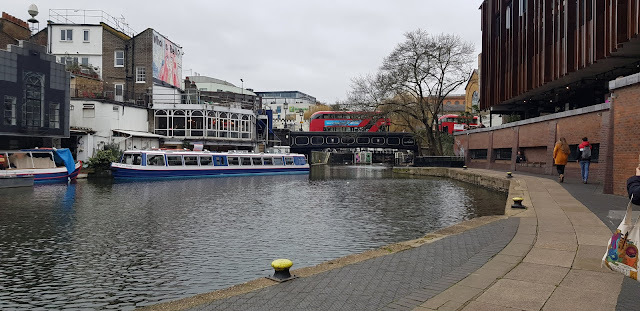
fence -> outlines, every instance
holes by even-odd
[[[421,167],[462,167],[465,165],[465,161],[464,157],[452,156],[419,156],[414,159],[414,166]]]

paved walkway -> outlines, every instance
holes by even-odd
[[[457,299],[466,306],[461,310],[615,310],[623,280],[623,276],[611,272],[600,264],[611,231],[598,217],[554,180],[539,177],[518,175],[512,182],[509,196],[522,194],[527,210],[522,212],[508,211],[512,216],[521,218],[520,226],[515,237],[500,254],[512,256],[511,269],[489,285],[482,288],[482,293],[468,300]],[[441,310],[445,299],[437,296],[419,306],[416,310]],[[475,170],[480,174],[488,175],[503,174],[502,172]],[[522,254],[511,253],[514,248],[520,250],[530,248]],[[474,277],[485,280],[490,277],[479,275]],[[470,281],[465,279],[458,284],[463,284]],[[497,263],[508,268],[507,264]]]
[[[631,284],[620,294],[624,277],[601,267],[600,263],[612,229],[619,223],[617,210],[625,210],[626,198],[598,194],[597,185],[574,184],[569,181],[560,186],[554,179],[516,174],[511,183],[509,197],[522,196],[527,210],[506,208],[508,217],[488,217],[443,230],[418,241],[409,242],[410,249],[385,255],[287,282],[264,287],[226,298],[186,300],[158,306],[153,309],[230,310],[419,310],[596,310],[637,309],[639,292],[633,290],[637,282],[626,278],[624,285]],[[468,173],[504,178],[504,172],[470,169]]]

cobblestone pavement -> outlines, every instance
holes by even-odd
[[[189,309],[194,311],[213,310],[411,310],[463,279],[481,267],[512,240],[518,228],[519,218],[509,218],[500,220],[411,249],[371,259],[304,278],[300,278],[251,292],[215,301]]]

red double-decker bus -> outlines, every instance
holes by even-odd
[[[380,113],[374,112],[333,111],[321,111],[313,114],[310,118],[310,131],[325,131],[348,132],[387,132],[391,123],[389,118],[380,116]]]
[[[463,118],[458,115],[452,114],[442,115],[438,120],[439,128],[440,131],[445,132],[451,134],[454,132],[463,131],[472,128],[476,128],[480,126],[479,120],[478,116],[474,116],[472,121],[468,123],[464,122],[461,122],[460,118]]]

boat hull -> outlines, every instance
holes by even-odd
[[[200,178],[213,177],[236,176],[269,175],[294,174],[309,174],[309,166],[297,167],[261,168],[234,168],[190,169],[144,169],[121,166],[112,166],[112,176],[117,179],[148,179],[181,178]]]
[[[32,175],[35,184],[52,183],[68,182],[69,180],[76,179],[81,169],[82,163],[80,162],[75,164],[75,168],[73,172],[69,174],[66,167],[60,167],[48,169],[22,169],[12,170],[11,173],[20,176],[28,176]]]
[[[0,189],[5,188],[29,187],[32,187],[34,184],[34,180],[33,176],[25,175],[27,176],[12,176],[6,175],[8,176],[0,176]]]

